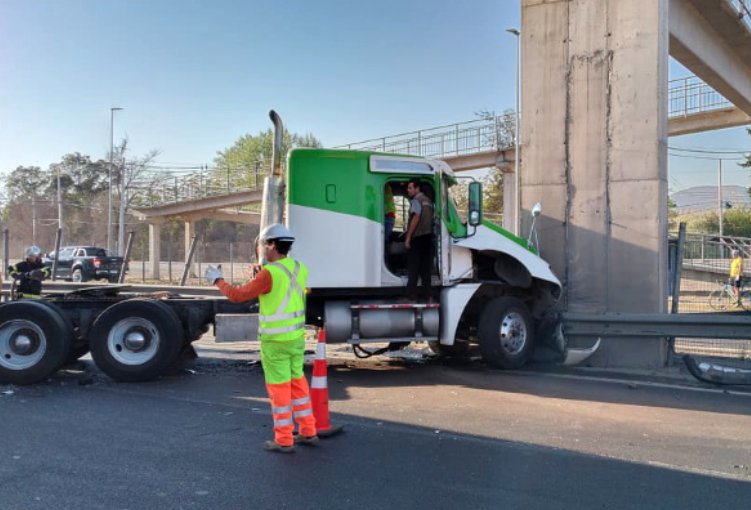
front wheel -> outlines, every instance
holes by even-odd
[[[719,288],[710,293],[708,300],[709,304],[712,309],[720,311],[729,309],[732,304],[732,301],[727,292],[724,288]]]
[[[478,337],[481,353],[484,360],[491,365],[505,369],[517,369],[524,365],[532,355],[534,344],[533,328],[528,309],[522,301],[513,297],[498,297],[487,303],[481,314],[478,326]]]

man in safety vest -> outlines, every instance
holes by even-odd
[[[274,224],[264,228],[259,237],[260,250],[267,262],[251,281],[239,287],[235,287],[224,281],[221,269],[210,266],[206,271],[206,279],[211,284],[215,284],[231,302],[244,302],[258,297],[260,303],[259,324],[259,338],[261,342],[261,360],[267,388],[271,403],[274,426],[274,440],[264,443],[267,450],[286,453],[294,452],[294,444],[315,445],[318,441],[308,384],[303,372],[305,341],[305,292],[308,270],[303,264],[286,256],[295,238],[285,226]],[[293,436],[294,425],[293,418],[298,423],[299,435]]]
[[[18,281],[16,291],[18,298],[37,299],[41,299],[42,285],[42,281],[50,277],[50,268],[43,265],[41,258],[41,250],[38,246],[32,245],[25,249],[26,259],[8,267],[8,274],[14,279]]]

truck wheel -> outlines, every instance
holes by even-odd
[[[170,365],[175,361],[184,342],[182,325],[174,311],[167,305],[159,301],[142,299],[132,299],[117,303],[109,307],[97,318],[92,327],[89,344],[92,357],[99,368],[115,380],[122,382],[137,382],[150,380],[159,376]]]
[[[69,321],[64,318],[59,311],[50,304],[39,301],[16,301],[0,306],[0,383],[9,384],[25,385],[43,381],[62,366],[70,352],[73,334],[73,328]]]
[[[461,357],[467,354],[469,347],[469,342],[456,340],[454,344],[450,346],[441,344],[438,342],[428,342],[429,349],[435,354],[444,357]]]
[[[498,297],[487,303],[480,316],[478,327],[478,337],[481,353],[484,360],[491,365],[505,369],[514,369],[522,367],[532,354],[534,341],[532,325],[527,307],[519,299],[511,297]]]
[[[81,269],[79,268],[75,268],[71,274],[71,280],[74,282],[83,282],[84,280],[83,273]]]

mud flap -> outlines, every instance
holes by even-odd
[[[746,369],[728,366],[723,366],[719,361],[705,361],[698,363],[691,355],[684,355],[682,358],[689,372],[698,380],[712,384],[723,385],[751,385],[751,369]]]

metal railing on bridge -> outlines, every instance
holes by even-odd
[[[751,2],[748,0],[730,0],[730,3],[737,13],[739,17],[745,24],[748,29],[751,30]]]
[[[487,116],[480,119],[388,136],[334,147],[339,148],[405,154],[431,158],[440,158],[500,150],[514,146],[515,113],[508,113],[496,116]]]
[[[669,101],[668,112],[670,118],[682,117],[733,107],[733,104],[712,88],[695,76],[694,76],[669,81]]]
[[[376,138],[332,147],[337,148],[405,154],[437,159],[503,150],[514,147],[515,113],[509,112],[499,115],[487,115],[474,120]],[[243,179],[229,178],[224,179],[222,170],[205,167],[202,171],[162,180],[161,182],[144,184],[141,204],[153,206],[209,196],[253,189],[261,184],[267,168],[257,162],[248,172],[249,176]],[[695,76],[670,80],[668,112],[671,118],[688,116],[734,106],[708,85]],[[739,12],[747,12],[746,4],[738,6]]]

